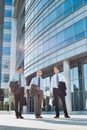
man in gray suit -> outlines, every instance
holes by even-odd
[[[33,88],[34,92],[33,91],[34,95],[33,93],[34,99],[34,107],[35,117],[38,118],[42,118],[41,113],[42,99],[43,99],[45,90],[44,87],[42,76],[42,71],[40,70],[37,71],[37,76],[33,78],[32,79],[30,85],[32,90],[33,87],[34,89]]]

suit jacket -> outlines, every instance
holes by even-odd
[[[63,81],[59,82],[58,89],[58,95],[62,95],[66,96],[66,86],[65,82],[61,82]]]

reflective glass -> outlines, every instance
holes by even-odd
[[[3,55],[10,55],[10,47],[3,47]]]
[[[3,83],[7,83],[9,80],[9,74],[2,74],[1,81]]]
[[[56,11],[57,13],[57,16],[59,16],[63,13],[62,4],[59,6],[58,7]]]
[[[86,31],[87,29],[87,17],[86,19]]]
[[[4,22],[4,29],[11,29],[11,22]]]
[[[72,0],[66,0],[66,2],[64,2],[63,6],[64,4],[64,13],[67,9],[68,11],[72,6]]]
[[[82,20],[74,24],[73,29],[74,27],[74,35],[76,35],[84,31],[84,21]],[[79,29],[78,30],[78,28],[79,28]]]
[[[47,16],[44,20],[44,27],[48,25],[49,23],[49,17]]]
[[[46,41],[44,44],[44,52],[48,50],[49,48],[48,42],[49,43],[50,42]]]
[[[75,39],[75,41],[79,40],[85,37],[85,32],[83,32],[81,33],[77,35],[76,35],[74,39]]]
[[[79,8],[83,5],[83,2],[82,1],[73,6],[73,10],[77,10]]]
[[[72,0],[73,5],[74,5],[80,2],[81,1],[83,0]]]
[[[3,42],[11,42],[11,35],[9,34],[4,34],[3,38]]]
[[[2,62],[2,67],[5,68],[10,68],[10,60],[8,59],[3,59]]]
[[[71,25],[69,28],[68,26],[68,28],[64,30],[64,40],[66,40],[72,37],[73,37],[73,29]]]
[[[12,0],[5,0],[5,5],[12,5]]]
[[[57,34],[57,43],[63,42],[64,40],[64,32],[63,31]]]
[[[84,64],[83,68],[84,72],[84,78],[87,78],[87,64]]]
[[[85,91],[87,91],[87,78],[84,79]]]
[[[49,46],[51,49],[54,45],[55,47],[56,41],[56,35],[50,39],[49,42]]]
[[[55,10],[50,14],[49,15],[49,21],[52,22],[56,17],[56,11]]]
[[[12,10],[5,10],[4,15],[4,17],[12,17]]]
[[[87,0],[84,0],[84,3],[87,3]]]

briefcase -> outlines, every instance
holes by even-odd
[[[9,86],[11,90],[12,93],[17,94],[20,92],[20,86],[18,81],[11,81]]]

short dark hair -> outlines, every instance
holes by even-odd
[[[24,67],[21,66],[18,66],[17,69],[18,70]]]
[[[61,69],[57,66],[54,66],[54,68],[58,69],[59,70]]]

